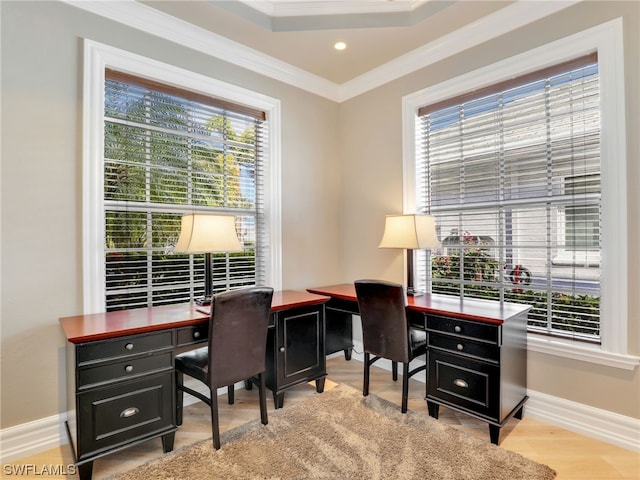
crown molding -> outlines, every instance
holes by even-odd
[[[484,42],[509,32],[576,4],[583,0],[543,2],[518,1],[480,20],[414,50],[340,85],[251,48],[132,0],[114,2],[106,1],[60,0],[65,3],[155,36],[172,41],[189,48],[337,102],[342,102]]]
[[[252,8],[272,17],[323,15],[359,14],[398,12],[412,12],[428,0],[398,0],[394,2],[387,0],[297,0],[293,1],[281,0],[276,1],[270,0],[238,0]]]
[[[249,70],[300,88],[332,100],[337,101],[338,85],[330,81],[222,36],[159,11],[134,0],[114,1],[103,0],[99,1],[69,0],[59,0],[67,4],[149,34],[165,39]]]
[[[242,17],[271,32],[313,31],[320,30],[346,30],[350,29],[404,27],[412,26],[462,0],[440,0],[436,2],[427,0],[396,0],[392,2],[388,0],[286,0],[230,0],[216,2],[217,6]]]
[[[409,52],[367,72],[339,86],[338,102],[342,102],[449,57],[487,41],[505,34],[576,4],[583,0],[567,0],[556,2],[536,2],[520,1],[501,9],[486,17]]]

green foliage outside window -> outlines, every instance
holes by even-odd
[[[217,108],[108,79],[105,86],[104,163],[105,238],[105,278],[108,310],[181,302],[202,295],[204,280],[204,254],[185,255],[172,253],[172,248],[179,236],[181,215],[196,207],[213,213],[235,211],[239,231],[244,247],[244,252],[212,255],[213,292],[256,282],[256,236],[257,210],[256,189],[257,153],[256,137],[260,127],[255,119]]]
[[[599,335],[599,322],[593,319],[598,319],[600,314],[600,300],[599,296],[569,294],[558,291],[537,290],[526,285],[515,285],[505,279],[501,284],[500,273],[500,263],[485,250],[477,248],[464,250],[462,257],[459,253],[432,257],[432,292],[460,296],[462,283],[466,297],[500,300],[502,291],[504,301],[531,305],[532,309],[529,314],[529,325],[535,331],[536,327],[545,328],[550,317],[554,328],[569,333],[592,335]]]

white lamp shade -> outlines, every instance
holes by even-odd
[[[182,217],[181,230],[179,238],[173,250],[178,253],[198,253],[235,252],[242,251],[243,247],[238,238],[235,226],[235,217],[227,215],[197,214],[187,214]]]
[[[435,217],[427,215],[408,214],[406,215],[387,215],[385,218],[385,229],[379,248],[429,249],[433,248],[437,248],[441,245],[437,237],[435,226]]]

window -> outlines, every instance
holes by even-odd
[[[534,305],[529,317],[529,329],[543,333],[599,342],[600,265],[576,261],[573,265],[555,264],[552,259],[560,252],[599,251],[600,161],[600,141],[599,80],[596,54],[584,57],[485,88],[478,92],[424,107],[417,112],[420,117],[418,171],[425,172],[418,187],[420,204],[430,206],[431,213],[437,218],[444,249],[432,252],[430,275],[432,292],[509,301]],[[558,231],[559,217],[564,217],[567,231]]]
[[[614,20],[403,97],[403,153],[405,177],[404,212],[428,212],[436,216],[443,248],[419,259],[417,284],[451,294],[495,298],[499,300],[537,302],[537,315],[531,315],[528,349],[631,370],[637,361],[627,355],[627,306],[626,145],[621,20]],[[503,125],[497,132],[489,132],[486,125]],[[517,107],[529,102],[529,108],[516,113]],[[538,140],[542,132],[545,139],[542,150]],[[548,70],[553,66],[565,67],[564,71]],[[576,329],[572,315],[581,323]],[[579,109],[563,109],[563,104]],[[566,296],[576,296],[581,304]],[[485,90],[498,85],[503,89]],[[549,84],[539,88],[539,81]]]
[[[268,141],[265,113],[108,69],[105,80],[104,175],[106,306],[107,310],[159,305],[193,300],[194,295],[201,296],[204,283],[204,255],[178,255],[171,251],[179,235],[181,214],[193,211],[212,213],[231,213],[236,216],[237,229],[245,251],[238,254],[221,253],[212,255],[213,293],[245,285],[264,284],[264,269],[260,257],[264,208],[262,182],[264,146]]]
[[[232,214],[236,219],[236,228],[244,247],[243,253],[212,254],[213,292],[245,285],[267,284],[280,289],[279,192],[279,102],[234,86],[87,40],[85,51],[85,151],[84,194],[85,234],[84,245],[85,311],[90,312],[151,306],[189,301],[202,295],[204,284],[204,255],[173,254],[173,246],[178,239],[181,218],[184,213],[213,213]]]

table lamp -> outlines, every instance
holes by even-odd
[[[235,217],[228,215],[200,214],[187,214],[182,216],[180,236],[174,248],[175,253],[205,253],[205,289],[203,298],[194,300],[200,305],[210,305],[212,296],[212,278],[211,253],[241,252],[243,248],[238,238],[235,225]]]
[[[437,237],[435,226],[435,220],[434,216],[414,214],[405,214],[403,215],[387,215],[385,218],[385,227],[383,235],[378,248],[401,248],[407,250],[407,296],[416,296],[421,295],[425,292],[419,292],[415,290],[413,282],[414,276],[413,270],[414,258],[414,249],[428,249],[440,247],[440,243]]]

